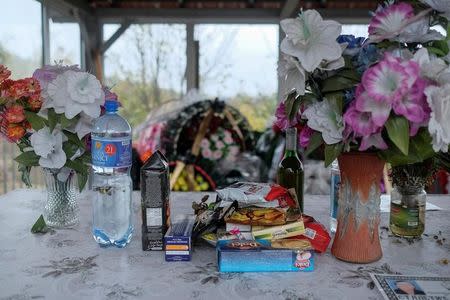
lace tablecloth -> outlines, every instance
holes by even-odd
[[[16,190],[0,197],[0,299],[189,299],[381,299],[381,295],[371,282],[368,273],[373,272],[450,276],[450,266],[443,261],[450,258],[450,196],[429,196],[429,201],[441,207],[442,211],[427,211],[425,233],[422,239],[411,242],[391,236],[387,229],[388,223],[388,213],[382,213],[381,234],[383,257],[380,261],[367,265],[350,264],[336,260],[329,252],[316,256],[316,270],[311,273],[237,273],[221,274],[217,271],[215,250],[207,245],[196,246],[190,262],[165,262],[163,252],[145,252],[141,251],[140,214],[140,198],[138,193],[134,193],[135,232],[132,242],[124,249],[100,248],[91,237],[91,202],[87,193],[80,198],[81,217],[80,224],[74,229],[53,231],[44,235],[32,235],[29,228],[41,213],[45,192],[35,190]],[[327,196],[307,196],[305,200],[305,211],[328,225],[329,200]],[[201,200],[203,193],[172,193],[172,213],[190,212],[191,202]]]

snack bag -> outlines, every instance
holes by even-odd
[[[325,227],[321,223],[317,222],[311,217],[312,221],[308,222],[304,219],[305,232],[301,235],[289,238],[293,240],[305,240],[309,241],[313,249],[318,252],[321,253],[325,252],[331,240],[331,237]]]
[[[231,215],[225,217],[225,222],[229,223],[249,225],[256,225],[267,226],[282,225],[286,224],[286,209],[278,208],[240,208],[232,213]]]
[[[228,202],[237,201],[240,207],[244,207],[253,206],[269,208],[280,207],[290,207],[294,208],[298,205],[286,189],[276,184],[245,182],[238,182],[226,188],[217,190],[218,196],[224,201]]]

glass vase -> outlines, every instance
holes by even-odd
[[[398,236],[411,238],[415,237],[419,237],[424,233],[425,223],[426,198],[427,194],[425,191],[423,186],[408,186],[404,187],[394,186],[391,195],[390,220],[390,229],[392,233]]]
[[[57,169],[53,169],[43,168],[44,177],[47,191],[47,200],[44,207],[44,218],[47,226],[55,228],[70,228],[79,223],[79,209],[77,201],[79,195],[77,185],[76,175],[74,171],[70,171],[66,180],[65,176],[58,176],[59,170]]]

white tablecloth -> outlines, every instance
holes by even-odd
[[[41,213],[45,193],[37,190],[16,190],[0,197],[0,299],[188,299],[381,299],[381,295],[370,283],[368,272],[396,272],[404,274],[437,275],[450,276],[450,266],[439,261],[450,258],[450,196],[429,196],[429,201],[441,207],[441,211],[427,211],[425,234],[422,239],[410,244],[405,240],[390,236],[386,228],[388,224],[388,214],[382,212],[381,235],[383,258],[379,261],[369,265],[350,264],[336,260],[329,252],[316,256],[316,270],[311,273],[244,273],[220,274],[217,270],[214,249],[206,245],[195,246],[192,262],[165,262],[163,252],[145,252],[141,251],[140,212],[140,198],[138,193],[134,193],[135,234],[131,243],[124,249],[100,248],[91,237],[91,204],[88,193],[80,198],[81,220],[80,225],[73,229],[59,230],[43,235],[34,235],[29,232],[32,224]],[[304,209],[324,224],[328,224],[329,199],[325,196],[306,196]],[[189,211],[193,200],[199,201],[203,194],[189,193],[172,193],[172,214]]]

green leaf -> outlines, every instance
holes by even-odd
[[[361,75],[354,69],[344,69],[340,71],[339,70],[338,75],[355,81],[358,82],[361,80]]]
[[[88,166],[84,164],[82,160],[79,158],[78,158],[74,160],[73,161],[68,159],[65,164],[65,166],[74,170],[78,173],[88,174]]]
[[[48,112],[48,120],[50,131],[50,132],[54,132],[53,131],[55,127],[58,123],[59,121],[59,117],[54,110],[55,109],[49,109]]]
[[[50,230],[49,229],[47,226],[43,217],[43,215],[40,215],[40,216],[32,227],[31,230],[31,232],[35,234],[38,233],[46,233]]]
[[[30,176],[31,167],[19,163],[18,166],[18,171],[21,172],[21,178],[22,182],[24,182],[27,187],[30,188],[32,187]]]
[[[26,151],[28,152],[24,152],[17,156],[14,160],[20,164],[22,164],[26,166],[39,166],[39,156],[33,151]]]
[[[396,116],[388,119],[385,125],[388,135],[390,139],[400,150],[404,155],[408,155],[409,149],[409,125],[407,120],[403,117]]]
[[[79,148],[79,146],[71,143],[69,142],[64,142],[62,147],[68,159],[69,159],[76,153]]]
[[[332,145],[326,144],[325,145],[324,153],[325,157],[325,166],[328,167],[342,152],[343,148],[343,144],[341,143],[337,143],[335,144],[330,144]]]
[[[77,134],[75,134],[66,130],[63,130],[64,134],[68,139],[69,142],[80,147],[80,148],[85,149],[85,144],[78,138]]]
[[[87,182],[88,178],[88,174],[80,173],[81,172],[76,172],[77,176],[78,186],[80,192],[82,192]]]
[[[79,118],[78,116],[75,117],[71,119],[69,119],[64,115],[66,114],[63,114],[59,115],[59,116],[62,128],[68,128],[74,125],[78,122]]]
[[[446,56],[446,53],[442,50],[438,48],[430,46],[427,47],[427,48],[429,52],[433,53],[440,57],[442,57]]]
[[[424,161],[436,155],[432,147],[432,139],[427,129],[422,127],[414,137],[410,139],[409,150],[408,155],[406,155],[400,151],[397,147],[393,146],[386,150],[379,152],[380,157],[393,166],[399,166],[403,165],[416,163]]]
[[[329,102],[335,105],[340,113],[342,113],[344,105],[344,96],[343,92],[339,91],[340,92],[333,92],[324,94],[324,98],[328,99]]]
[[[35,113],[34,112],[26,111],[26,110],[24,111],[26,118],[26,120],[30,123],[32,128],[37,131],[41,129],[47,125],[46,120]]]
[[[296,92],[294,91],[287,95],[285,102],[285,110],[289,120],[293,120],[298,112],[299,107],[300,103],[300,98],[298,98]]]
[[[331,92],[340,91],[351,88],[357,84],[357,81],[337,75],[330,77],[329,78],[322,81],[321,90],[324,93]]]
[[[320,132],[314,132],[310,138],[310,140],[307,148],[305,152],[305,156],[308,156],[315,150],[320,146],[322,145],[323,141],[323,140],[322,136]]]

